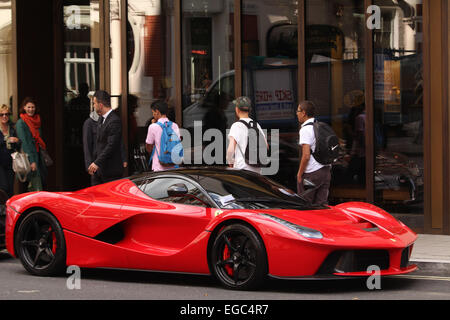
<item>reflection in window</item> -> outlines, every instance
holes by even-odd
[[[295,112],[297,105],[297,88],[298,30],[298,1],[268,1],[242,0],[242,64],[243,94],[252,99],[253,109],[251,117],[257,121],[263,129],[278,129],[280,133],[280,158],[282,162],[278,174],[271,177],[293,189],[296,189],[295,174],[298,168],[298,149],[296,143],[298,128],[298,123]]]
[[[182,66],[183,100],[183,127],[192,131],[194,126],[194,121],[203,121],[203,126],[219,129],[225,137],[225,129],[230,127],[235,120],[234,108],[229,105],[234,98],[234,73],[233,52],[234,48],[233,37],[233,1],[219,0],[207,0],[203,1],[187,0],[182,0]]]
[[[85,171],[82,144],[82,129],[84,121],[90,117],[90,101],[88,93],[99,89],[99,59],[100,51],[99,0],[84,1],[82,5],[70,0],[65,0],[63,9],[64,25],[64,82],[64,111],[63,115],[64,123],[64,165],[71,170],[64,170],[64,185],[71,190],[80,189],[89,185],[89,176],[80,173]]]
[[[175,57],[177,53],[174,50],[174,0],[156,0],[152,1],[128,0],[127,23],[127,45],[128,81],[129,85],[128,92],[128,101],[129,145],[130,159],[137,157],[145,157],[145,140],[149,124],[151,123],[152,117],[150,106],[155,100],[165,100],[169,106],[169,119],[175,122]],[[143,168],[133,161],[130,165],[130,172],[140,172]]]
[[[11,110],[13,110],[12,105],[13,88],[12,73],[13,69],[12,58],[12,28],[11,30],[12,20],[11,1],[0,1],[0,70],[2,70],[0,73],[0,105],[4,104],[9,106]]]
[[[166,202],[183,204],[187,205],[204,206],[209,202],[199,189],[191,183],[185,180],[176,178],[159,178],[150,180],[138,187],[147,195],[153,199],[162,201]],[[177,184],[184,185],[188,190],[187,194],[180,196],[168,196],[168,188]]]
[[[366,196],[365,189],[365,92],[364,30],[365,26],[363,1],[307,0],[306,5],[306,69],[307,98],[316,104],[316,119],[329,123],[341,140],[341,155],[332,168],[332,178],[329,199],[331,203],[354,199],[364,200]]]
[[[381,9],[381,30],[374,30],[374,86],[375,144],[376,166],[374,186],[376,203],[395,212],[423,212],[423,102],[422,21],[422,0],[411,0],[388,6],[382,1],[374,1]]]

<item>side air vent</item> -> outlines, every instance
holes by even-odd
[[[119,223],[109,228],[97,235],[94,239],[98,240],[99,241],[111,244],[116,244],[121,241],[124,237],[125,235],[123,227],[121,223]]]
[[[410,247],[406,247],[402,252],[401,259],[401,268],[405,268],[408,267],[409,263],[410,256],[411,252],[411,246],[408,246]]]

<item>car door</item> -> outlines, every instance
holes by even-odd
[[[194,182],[178,177],[158,177],[144,180],[137,184],[138,188],[134,197],[121,208],[124,215],[126,233],[132,243],[145,247],[145,252],[156,255],[167,255],[174,254],[182,250],[190,244],[201,234],[212,217],[210,201],[207,197]],[[173,197],[168,195],[168,188],[175,185],[184,185],[188,191],[186,195]]]

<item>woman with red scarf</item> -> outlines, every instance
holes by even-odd
[[[47,177],[47,169],[43,160],[41,150],[46,149],[46,145],[42,138],[41,131],[41,120],[34,101],[32,98],[28,97],[24,99],[20,108],[20,118],[16,124],[17,135],[22,142],[23,151],[28,154],[28,158],[31,165],[31,171],[27,178],[28,185],[27,186],[28,191],[42,191]]]

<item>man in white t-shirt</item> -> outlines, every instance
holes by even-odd
[[[251,100],[247,97],[240,97],[232,102],[235,106],[235,111],[239,121],[235,122],[231,127],[228,135],[229,141],[229,145],[227,151],[227,162],[229,166],[238,169],[243,169],[261,173],[261,168],[249,165],[245,160],[245,151],[247,147],[248,139],[248,129],[246,125],[240,121],[242,120],[248,123],[254,121],[248,116],[251,109]],[[259,124],[256,125],[258,129],[264,138],[267,148],[267,140]]]
[[[297,175],[297,186],[298,194],[302,194],[305,190],[303,180],[306,179],[314,183],[318,188],[313,192],[306,194],[305,197],[309,199],[312,204],[325,205],[328,203],[328,199],[331,176],[331,165],[323,165],[316,161],[313,155],[312,155],[316,147],[316,138],[314,132],[314,126],[309,124],[314,123],[315,107],[314,103],[310,101],[304,101],[299,104],[297,111],[297,115],[298,119],[301,124],[301,128],[299,132],[299,143],[301,146],[301,158],[299,168]]]

